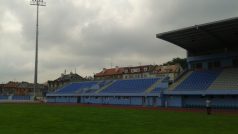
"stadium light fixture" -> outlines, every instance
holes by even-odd
[[[46,2],[45,2],[42,0],[31,0],[30,3],[30,5],[34,5],[37,6],[37,10],[36,13],[37,11],[36,26],[36,46],[35,50],[36,48],[35,53],[35,65],[34,80],[34,98],[36,95],[37,82],[38,66],[38,43],[39,29],[38,31],[39,27],[39,6],[46,6]]]

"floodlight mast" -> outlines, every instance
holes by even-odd
[[[35,44],[36,42],[35,53],[35,65],[34,80],[34,98],[36,95],[37,82],[38,66],[38,43],[39,29],[38,31],[39,27],[39,21],[38,23],[39,19],[39,6],[46,6],[46,2],[45,2],[42,0],[31,0],[30,3],[30,5],[34,5],[37,6],[37,10],[36,13],[37,11],[36,26],[36,40]]]

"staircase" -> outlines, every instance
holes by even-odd
[[[219,90],[224,89],[222,90],[226,89],[232,90],[237,89],[238,89],[238,68],[230,68],[228,69],[224,69],[221,73],[217,78],[211,85],[208,89],[217,89]]]
[[[115,80],[113,80],[113,81],[99,89],[95,92],[97,94],[104,90],[110,86],[117,81]]]
[[[188,71],[187,73],[178,80],[171,85],[169,86],[168,90],[173,90],[185,80],[192,74],[192,71]]]
[[[165,78],[162,78],[157,81],[152,85],[148,88],[146,89],[145,93],[149,93],[153,91],[164,79]]]

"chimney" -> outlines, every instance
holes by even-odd
[[[119,67],[117,65],[115,68],[116,73],[118,70],[119,72]]]
[[[103,68],[103,74],[106,70],[106,68]]]

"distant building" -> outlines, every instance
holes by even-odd
[[[155,65],[144,65],[142,66],[128,67],[124,67],[124,70],[123,79],[127,79],[140,78],[147,78],[151,77],[151,73],[152,73],[155,67]]]
[[[174,80],[180,73],[183,70],[182,67],[178,64],[175,65],[162,66],[156,65],[146,65],[130,67],[118,67],[107,69],[105,68],[100,72],[94,75],[94,79],[97,80],[118,79],[127,79],[144,78],[161,77],[165,77],[167,76],[171,79],[169,80]]]
[[[14,95],[23,96],[30,95],[32,96],[34,94],[33,91],[34,84],[26,82],[15,82],[11,81],[5,84],[1,84],[0,87],[0,91],[1,95]],[[37,87],[36,92],[36,96],[42,96],[44,91],[47,87],[46,86],[42,84],[38,84]]]
[[[100,80],[115,79],[121,79],[123,78],[124,68],[122,67],[115,66],[117,67],[108,69],[105,68],[100,72],[94,75],[94,79],[96,80]]]
[[[60,77],[52,81],[49,80],[47,83],[48,83],[48,89],[49,91],[53,91],[58,88],[61,87],[66,84],[71,82],[75,82],[84,81],[85,79],[79,75],[75,73],[72,73],[72,72],[68,74],[64,73],[63,75],[62,73]]]
[[[152,77],[169,77],[172,82],[183,70],[183,68],[178,64],[174,65],[160,66],[157,65],[154,69],[152,74],[150,74],[154,76]]]
[[[2,90],[4,86],[4,84],[0,84],[0,94],[2,94]]]

